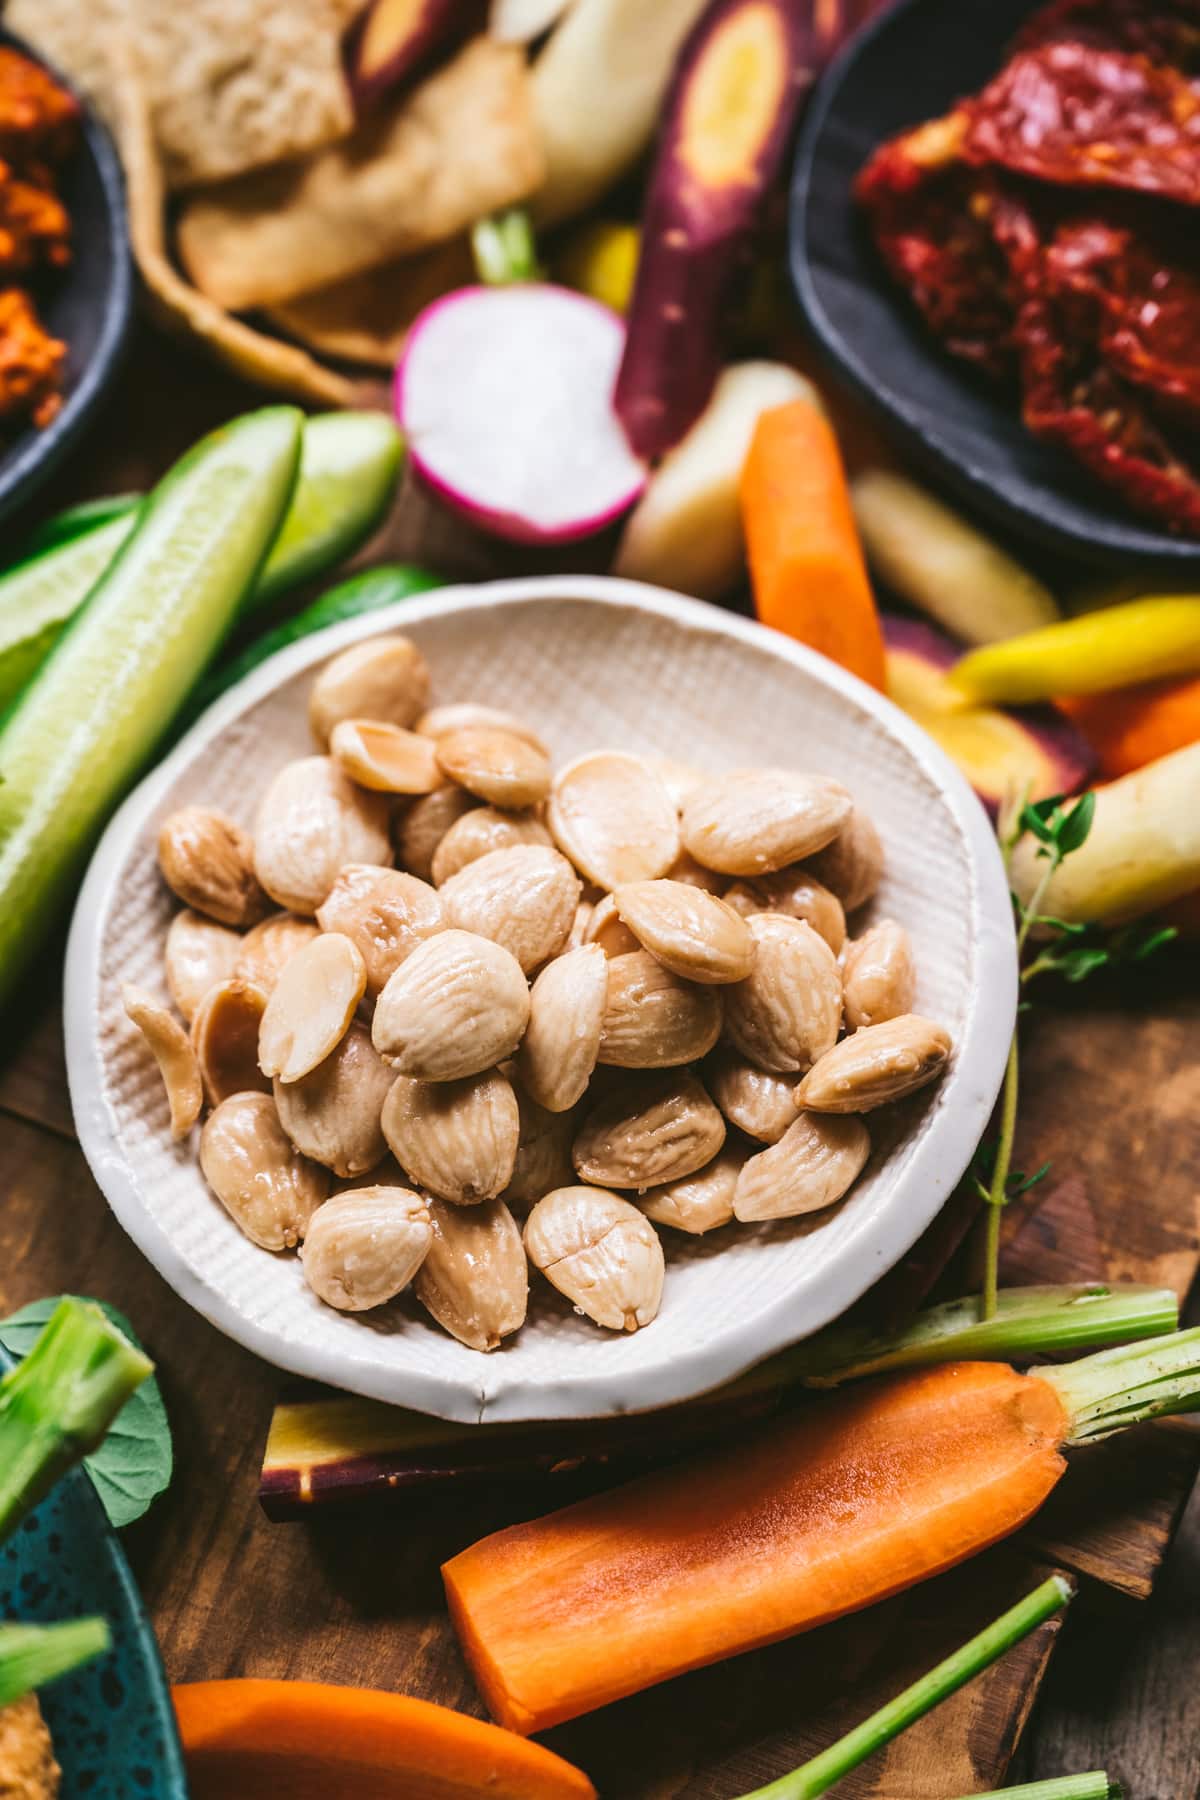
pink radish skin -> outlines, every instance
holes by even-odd
[[[527,544],[563,543],[593,535],[623,515],[637,500],[646,484],[646,468],[630,450],[612,408],[611,394],[624,343],[625,327],[619,316],[584,295],[549,284],[461,288],[428,306],[413,323],[396,375],[395,409],[416,473],[450,508],[496,536]]]
[[[407,0],[399,5],[396,0],[374,0],[351,22],[344,39],[343,58],[348,82],[356,105],[360,109],[415,78],[437,53],[459,44],[481,27],[484,15],[481,0]]]

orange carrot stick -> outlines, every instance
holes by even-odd
[[[581,1771],[544,1748],[448,1708],[397,1694],[299,1681],[248,1679],[183,1684],[172,1689],[193,1800],[370,1800],[568,1800],[596,1800],[593,1785]]]
[[[1104,778],[1118,778],[1187,745],[1200,741],[1200,677],[1171,677],[1100,694],[1063,697],[1056,704],[1073,721],[1096,752]]]
[[[798,399],[761,415],[741,477],[740,498],[756,611],[761,621],[815,648],[882,691],[886,687],[883,637],[858,535],[837,440],[824,415],[806,399]]]
[[[827,1400],[720,1457],[664,1471],[485,1539],[452,1559],[443,1570],[451,1613],[478,1683],[494,1716],[516,1731],[533,1733],[698,1666],[787,1637],[879,1600],[957,1563],[1018,1528],[1046,1498],[1065,1466],[1058,1447],[1069,1431],[1064,1405],[1047,1382],[1000,1365],[964,1363],[888,1380]]]

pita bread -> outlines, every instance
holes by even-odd
[[[178,242],[183,265],[199,290],[230,310],[275,305],[455,237],[481,217],[524,200],[542,181],[543,161],[523,51],[478,37],[395,108],[366,120],[348,142],[325,149],[303,163],[258,172],[188,200],[179,219]]]
[[[401,355],[411,323],[425,306],[452,290],[477,280],[468,240],[459,238],[417,257],[404,259],[346,279],[342,282],[267,309],[268,318],[290,336],[318,353],[339,360],[391,370]]]

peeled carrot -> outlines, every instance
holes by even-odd
[[[740,497],[756,612],[761,621],[811,646],[882,691],[886,685],[883,635],[870,586],[837,440],[825,416],[808,400],[798,399],[761,415],[742,473]]]
[[[340,1800],[566,1800],[596,1800],[593,1785],[581,1771],[549,1751],[501,1729],[447,1708],[398,1694],[298,1681],[247,1679],[176,1685],[173,1695],[193,1800]]]
[[[1063,697],[1056,704],[1071,719],[1096,751],[1104,778],[1114,779],[1200,740],[1200,677],[1175,677],[1110,691],[1102,694]]]

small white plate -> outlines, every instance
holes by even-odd
[[[124,1227],[171,1286],[217,1327],[279,1367],[360,1393],[462,1421],[597,1416],[654,1407],[708,1390],[835,1318],[910,1247],[949,1195],[980,1139],[999,1089],[1016,1007],[1016,962],[1007,882],[987,818],[966,783],[932,742],[888,701],[826,660],[778,634],[704,604],[627,582],[570,576],[445,589],[329,630],[283,651],[220,699],[122,806],[97,849],[77,905],[66,962],[65,1022],[70,1088],[80,1140],[96,1179]],[[311,752],[305,702],[312,669],[346,644],[395,629],[412,635],[430,659],[438,701],[474,699],[516,710],[538,728],[559,761],[602,745],[667,755],[717,770],[754,763],[808,767],[843,779],[880,826],[888,870],[873,913],[898,919],[912,935],[919,972],[918,1008],[947,1024],[957,1045],[950,1071],[936,1087],[871,1121],[876,1148],[867,1172],[840,1207],[793,1221],[723,1230],[701,1240],[663,1230],[669,1270],[661,1315],[648,1329],[618,1337],[581,1318],[535,1274],[526,1327],[493,1355],[470,1352],[433,1325],[410,1298],[357,1318],[324,1307],[305,1285],[297,1258],[267,1254],[244,1237],[204,1185],[192,1144],[172,1145],[161,1082],[119,1003],[124,979],[163,994],[162,939],[175,904],[156,873],[155,834],[162,816],[184,803],[211,803],[249,825],[266,782],[283,762]]]

